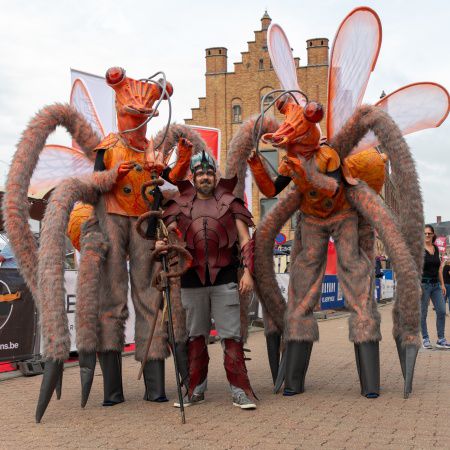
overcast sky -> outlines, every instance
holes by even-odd
[[[298,0],[196,1],[58,0],[8,1],[0,0],[0,162],[0,184],[4,184],[7,167],[20,134],[33,114],[45,104],[70,100],[70,67],[101,75],[111,66],[121,65],[131,77],[141,78],[163,69],[175,88],[173,98],[174,118],[179,122],[190,117],[190,108],[198,106],[198,98],[205,95],[205,47],[221,46],[228,48],[228,71],[233,69],[233,63],[241,60],[240,52],[247,50],[247,42],[254,39],[253,30],[260,30],[260,19],[266,8],[272,19],[284,28],[296,55],[301,57],[301,65],[306,64],[306,38],[327,37],[332,41],[339,24],[348,12],[356,6],[366,5],[375,9],[380,16],[383,28],[383,41],[377,66],[370,80],[365,99],[369,103],[376,101],[383,89],[388,93],[408,83],[420,81],[436,81],[450,89],[449,29],[450,25],[450,3],[446,0],[399,0],[377,1],[330,0],[312,1]],[[450,118],[440,128],[422,132],[407,138],[418,165],[425,205],[426,221],[434,221],[437,214],[450,221]],[[69,144],[69,139],[60,133],[52,138],[52,143]],[[156,130],[163,125],[163,118],[153,124]]]

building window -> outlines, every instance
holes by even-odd
[[[235,123],[241,123],[242,121],[242,110],[240,105],[233,105],[232,108],[232,122]]]
[[[260,219],[262,219],[273,207],[277,202],[279,200],[276,198],[264,198],[260,200]]]
[[[263,59],[259,59],[259,70],[264,70],[264,61]]]
[[[268,107],[272,102],[273,102],[274,98],[272,95],[268,95],[270,96],[265,97],[264,104],[264,108]]]

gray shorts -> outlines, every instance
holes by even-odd
[[[187,321],[187,330],[190,337],[203,336],[208,337],[211,329],[211,318],[214,319],[216,329],[218,334],[221,339],[231,338],[236,339],[240,339],[240,306],[238,286],[235,282],[225,284],[216,286],[195,288],[181,288],[181,294],[182,304],[186,311]]]

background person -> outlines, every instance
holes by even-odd
[[[433,347],[430,341],[427,326],[427,316],[429,300],[430,298],[436,311],[436,323],[438,339],[436,343],[436,348],[449,349],[450,345],[445,338],[445,319],[446,315],[444,295],[446,295],[446,290],[443,279],[439,251],[437,247],[434,243],[436,238],[432,225],[426,225],[424,232],[425,237],[424,252],[424,265],[422,275],[421,319],[421,327],[424,349],[432,349]]]

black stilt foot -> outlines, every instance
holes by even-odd
[[[277,377],[274,384],[274,394],[278,394],[285,380],[286,370],[286,349],[282,354],[278,369]]]
[[[62,392],[62,388],[63,376],[64,370],[63,370],[58,380],[55,389],[57,401],[61,399]]]
[[[277,333],[272,333],[266,336],[266,342],[269,364],[271,372],[274,385],[276,384],[279,369],[280,359],[280,355],[281,335]]]
[[[418,349],[416,345],[410,344],[402,346],[400,337],[398,337],[395,339],[401,367],[404,380],[404,398],[407,399],[412,391],[413,378],[416,360],[417,359]]]
[[[283,394],[285,396],[292,396],[304,392],[304,384],[306,373],[308,369],[313,343],[311,342],[305,342],[291,341],[287,343],[286,350],[286,367],[285,384]]]
[[[104,389],[104,397],[103,406],[113,406],[124,401],[122,381],[122,372],[121,353],[116,351],[98,352],[98,357],[103,375]]]
[[[88,400],[93,382],[95,370],[96,362],[96,352],[80,352],[79,355],[80,375],[81,385],[81,407],[84,408]]]
[[[41,385],[39,397],[35,415],[36,423],[40,423],[58,383],[62,376],[63,368],[63,361],[47,361],[45,364],[43,377]]]
[[[145,363],[143,374],[144,374],[145,390],[144,400],[155,402],[167,402],[168,399],[165,393],[165,361],[160,359],[156,360],[150,360]]]
[[[379,396],[380,388],[380,371],[379,348],[379,342],[366,342],[359,344],[354,344],[357,368],[360,381],[361,391],[361,395],[367,398],[376,398]]]

